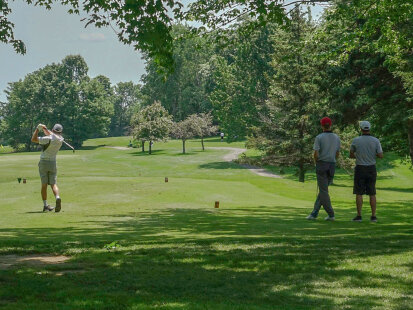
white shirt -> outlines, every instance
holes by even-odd
[[[43,150],[39,158],[42,160],[56,161],[56,156],[61,147],[63,143],[64,138],[62,136],[52,133],[53,134],[46,136],[37,138],[39,139],[39,144],[42,145],[47,145],[50,141],[50,144],[44,152]]]

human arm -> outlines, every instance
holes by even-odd
[[[383,157],[383,151],[379,140],[377,140],[376,156],[378,158],[382,159]]]
[[[338,141],[338,145],[337,150],[335,156],[336,160],[338,159],[340,155],[341,143],[340,139],[339,139],[337,135]]]
[[[51,139],[51,133],[44,124],[39,124],[35,130],[34,134],[33,132],[32,140],[30,141],[44,145],[50,143]],[[39,133],[42,129],[45,134],[45,136],[41,137],[38,136],[38,133]]]
[[[356,148],[354,140],[353,141],[350,147],[350,153],[349,157],[352,158],[356,158],[355,154],[356,150]]]
[[[316,163],[318,159],[319,155],[318,151],[316,150],[315,149],[313,156],[315,164]]]
[[[48,130],[46,126],[44,124],[43,126],[43,132],[46,133],[44,134],[48,136],[52,134],[52,132]]]
[[[35,143],[39,143],[38,135],[39,131],[38,128],[36,128],[32,136],[31,141]]]
[[[314,145],[313,147],[314,153],[313,152],[313,157],[315,164],[318,160],[319,156],[320,144],[318,135],[315,139]]]
[[[39,124],[36,128],[32,136],[31,141],[35,143],[39,143],[41,142],[38,136],[39,131],[42,130],[48,137],[51,134],[49,130],[47,130],[46,126],[42,124]]]

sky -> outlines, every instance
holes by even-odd
[[[15,24],[15,38],[23,40],[26,45],[27,53],[23,55],[17,54],[11,46],[0,42],[0,101],[6,101],[6,96],[4,92],[9,82],[13,82],[22,79],[28,74],[49,64],[59,62],[68,55],[81,55],[89,66],[89,76],[93,77],[101,74],[107,76],[113,84],[123,81],[132,81],[136,83],[140,81],[140,77],[145,73],[145,65],[140,53],[130,46],[120,43],[112,28],[96,28],[92,26],[84,27],[85,23],[80,20],[83,16],[67,14],[67,7],[57,4],[53,6],[52,10],[47,10],[43,7],[36,7],[32,5],[28,5],[22,1],[10,1],[9,4],[13,12],[8,18]],[[321,7],[315,7],[314,16],[320,13]],[[186,5],[191,0],[183,0]]]
[[[127,81],[139,82],[141,75],[145,72],[144,63],[139,52],[135,51],[131,46],[125,45],[118,41],[117,36],[111,28],[96,28],[92,26],[84,28],[85,22],[79,21],[83,16],[67,14],[67,7],[56,5],[49,11],[42,7],[29,6],[22,1],[8,2],[13,11],[9,18],[15,25],[15,38],[21,39],[26,44],[27,54],[21,55],[16,53],[11,45],[0,43],[0,101],[7,101],[4,92],[8,83],[23,79],[27,74],[43,67],[48,64],[60,62],[66,56],[72,54],[76,55],[80,54],[85,60],[89,68],[89,76],[93,77],[102,74],[110,78],[112,83]]]

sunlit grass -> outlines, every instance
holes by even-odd
[[[118,150],[104,146],[128,146],[130,137],[89,140],[85,144],[85,148],[76,152],[62,151],[58,158],[59,176],[63,206],[62,213],[42,213],[37,166],[39,153],[1,154],[0,159],[1,178],[0,223],[0,255],[25,255],[34,253],[67,255],[72,259],[61,265],[20,265],[0,271],[0,307],[6,309],[398,309],[413,309],[413,219],[413,172],[395,158],[381,164],[378,181],[378,223],[369,223],[369,206],[363,208],[365,222],[357,223],[350,222],[355,213],[351,177],[339,170],[331,194],[337,220],[333,223],[323,221],[323,210],[315,223],[304,220],[312,208],[316,187],[313,171],[309,172],[305,183],[298,183],[290,171],[283,180],[260,177],[233,163],[224,162],[223,157],[228,151],[210,148],[218,146],[244,147],[243,141],[230,144],[212,138],[206,143],[207,149],[203,152],[199,141],[188,141],[187,146],[188,155],[181,155],[181,142],[154,143],[154,155],[143,154],[140,149]],[[27,184],[17,183],[17,177],[27,178]],[[214,203],[220,200],[220,209],[214,209]],[[254,156],[254,151],[248,151],[248,155]]]

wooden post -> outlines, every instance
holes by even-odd
[[[168,183],[168,177],[165,177],[165,183]]]
[[[219,208],[219,201],[215,201],[215,208]]]

